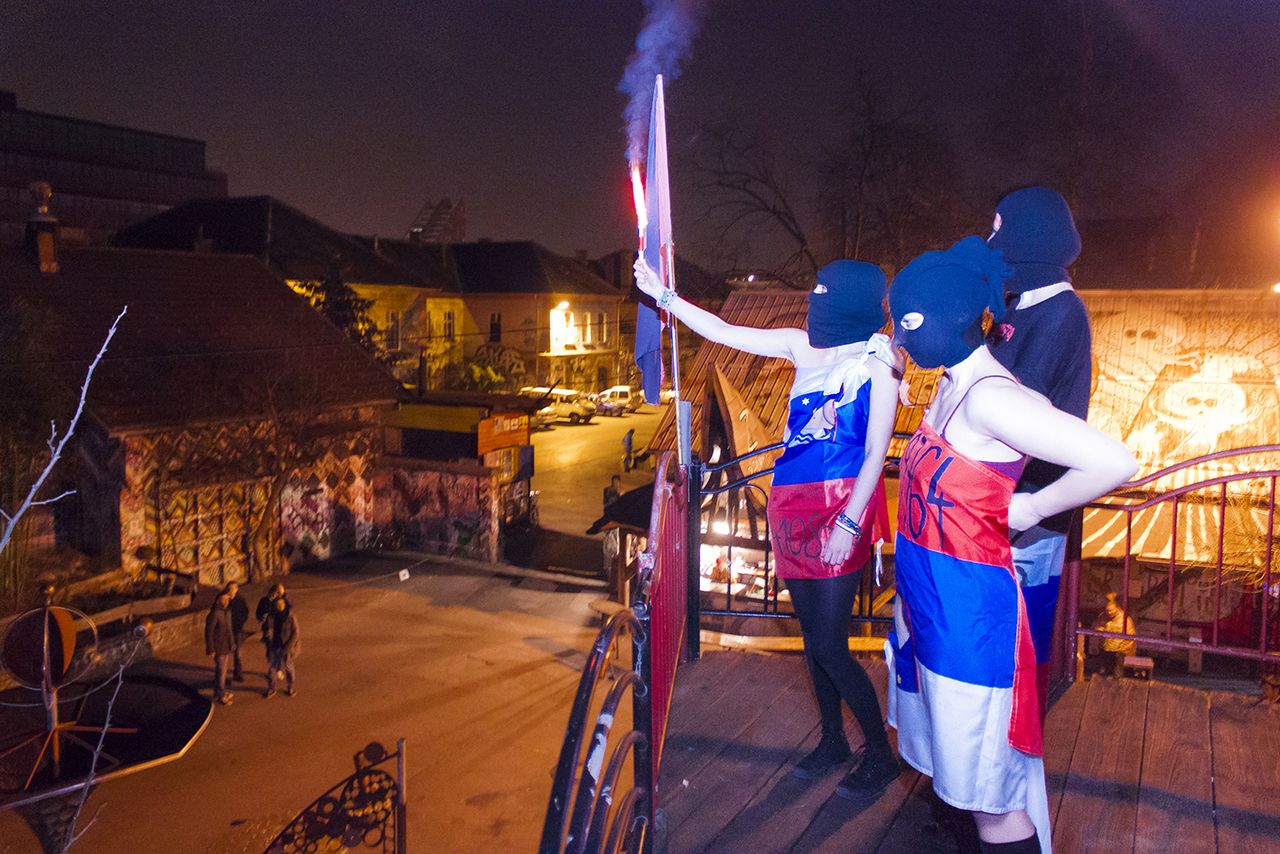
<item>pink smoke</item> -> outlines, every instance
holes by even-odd
[[[646,139],[655,75],[662,74],[668,84],[680,74],[680,64],[688,52],[711,0],[644,0],[646,12],[633,52],[628,61],[618,88],[630,98],[624,112],[627,137],[627,156],[630,164],[642,163],[646,150]]]

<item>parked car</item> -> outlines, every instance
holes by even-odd
[[[541,387],[524,387],[519,393],[546,401],[537,414],[536,418],[544,423],[566,420],[573,424],[588,423],[597,412],[596,405],[579,391],[566,389]]]
[[[607,398],[600,394],[590,396],[590,398],[596,406],[598,414],[606,416],[619,417],[626,414],[626,405],[611,398]]]
[[[643,402],[643,394],[633,391],[631,387],[626,385],[616,385],[600,392],[597,396],[597,400],[621,404],[625,412],[635,412]]]

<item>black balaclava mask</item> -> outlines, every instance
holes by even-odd
[[[883,305],[887,278],[879,267],[870,263],[848,260],[836,260],[818,270],[815,286],[808,296],[808,317],[807,326],[809,343],[815,348],[829,348],[866,340],[883,326],[885,319]]]
[[[912,261],[895,277],[889,292],[890,312],[894,322],[894,344],[903,347],[915,362],[924,368],[950,367],[962,361],[984,343],[982,325],[984,310],[990,309],[997,322],[1004,313],[1004,285],[1011,271],[999,252],[993,251],[981,237],[967,237],[944,251],[927,252]]]
[[[1014,191],[1002,199],[996,210],[1001,224],[987,241],[989,246],[1004,253],[1004,259],[1015,271],[1004,286],[1009,294],[1018,294],[1041,287],[1071,280],[1067,268],[1080,255],[1081,241],[1066,200],[1054,190],[1038,185]]]

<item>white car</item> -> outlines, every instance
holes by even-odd
[[[628,385],[617,385],[599,392],[596,396],[599,401],[621,405],[623,411],[630,413],[637,411],[643,401],[643,394],[636,392]]]
[[[546,423],[565,420],[572,424],[589,423],[596,413],[596,406],[579,391],[564,389],[552,389],[545,387],[525,387],[520,390],[521,394],[545,400],[545,405],[537,412],[537,420]]]

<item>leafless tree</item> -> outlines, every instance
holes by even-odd
[[[785,281],[795,278],[811,278],[820,265],[812,250],[807,229],[795,202],[798,197],[785,171],[780,165],[771,141],[762,133],[747,133],[721,128],[707,133],[695,165],[695,187],[706,200],[707,215],[719,225],[721,243],[728,243],[738,234],[761,230],[781,234],[793,249],[774,272],[777,277]]]

